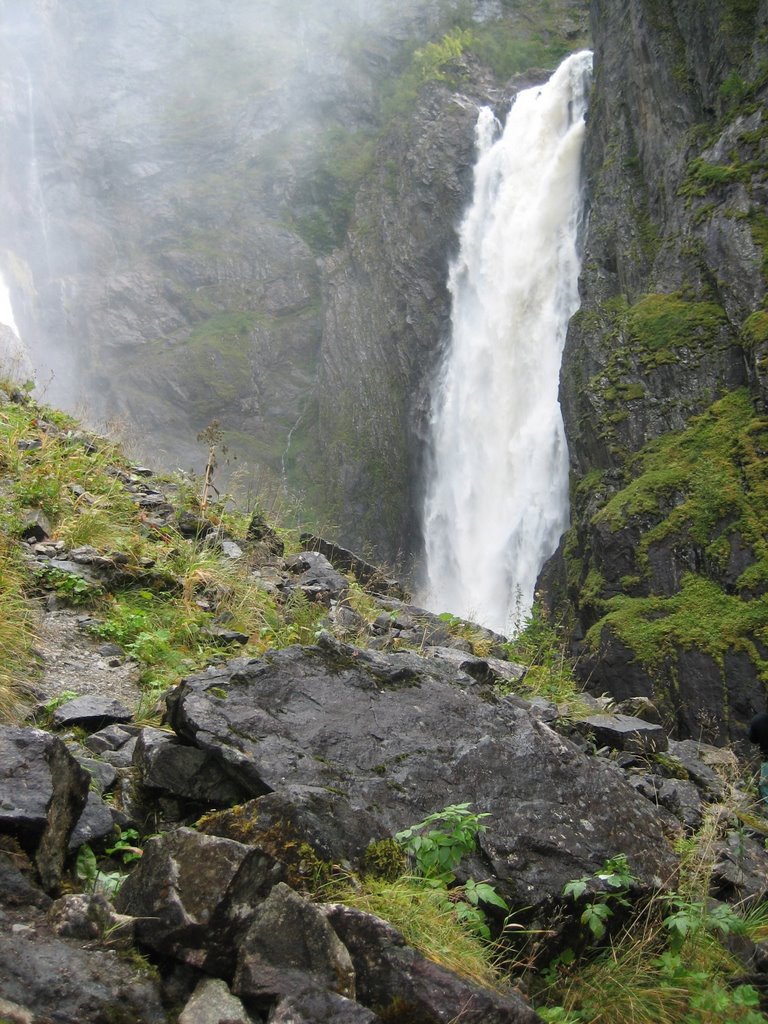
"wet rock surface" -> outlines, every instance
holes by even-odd
[[[216,757],[255,796],[269,789],[278,793],[289,787],[324,789],[338,795],[338,804],[366,811],[388,835],[450,803],[456,793],[490,813],[491,824],[481,843],[485,860],[511,899],[535,906],[554,898],[568,879],[597,868],[616,849],[630,849],[638,874],[647,880],[665,876],[672,866],[668,849],[651,809],[606,762],[588,758],[545,725],[507,701],[485,698],[475,679],[437,661],[409,654],[387,655],[338,644],[329,639],[318,647],[281,650],[258,660],[234,663],[229,669],[190,677],[169,698],[169,721],[179,734]]]

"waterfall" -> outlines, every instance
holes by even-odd
[[[460,252],[448,275],[452,304],[452,336],[433,396],[431,460],[423,518],[427,577],[424,604],[435,611],[449,611],[507,633],[531,611],[536,578],[545,560],[553,553],[568,522],[568,455],[558,397],[559,368],[568,321],[578,307],[578,234],[582,208],[580,164],[592,55],[586,51],[570,56],[545,85],[520,92],[512,104],[503,134],[488,107],[479,111],[473,200],[460,229]]]
[[[2,272],[0,270],[0,372],[12,378],[32,378],[33,372],[29,356],[23,343],[13,310],[10,291]]]

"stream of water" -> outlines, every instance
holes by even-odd
[[[460,252],[448,275],[452,302],[452,336],[433,398],[431,469],[424,509],[427,581],[423,601],[428,608],[467,617],[505,633],[513,632],[531,610],[536,579],[545,560],[553,553],[568,522],[568,454],[558,399],[559,370],[568,321],[578,307],[578,239],[582,210],[581,156],[592,63],[589,51],[572,54],[545,85],[520,92],[515,99],[502,132],[490,108],[479,113],[473,199],[460,230]]]

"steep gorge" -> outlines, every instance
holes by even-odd
[[[5,2],[2,27],[0,261],[12,293],[15,315],[50,399],[71,406],[84,397],[97,419],[122,421],[167,465],[202,461],[195,435],[216,419],[251,488],[274,489],[287,482],[313,516],[351,546],[391,561],[418,562],[429,385],[444,351],[449,313],[447,268],[456,246],[456,226],[469,198],[477,106],[487,103],[502,117],[516,88],[548,78],[548,69],[509,76],[526,67],[552,68],[563,53],[586,42],[585,3],[574,0],[537,4],[513,0],[421,0],[405,5],[383,0],[372,8],[341,0],[318,11],[298,0],[253,8],[225,2],[102,4],[96,16],[88,3]],[[596,75],[585,142],[588,203],[580,309],[569,330],[560,388],[572,469],[571,529],[539,582],[549,609],[569,623],[582,676],[597,691],[653,695],[680,732],[722,741],[764,704],[768,639],[765,465],[768,316],[765,311],[765,101],[768,11],[764,0],[685,0],[669,9],[656,0],[592,1]]]

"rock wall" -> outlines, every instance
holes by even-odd
[[[5,130],[0,145],[0,268],[11,288],[18,322],[48,399],[124,428],[162,465],[201,466],[206,452],[195,436],[216,419],[232,460],[219,476],[241,469],[251,493],[290,486],[308,512],[343,540],[392,560],[419,547],[419,493],[428,387],[441,351],[448,314],[445,283],[457,222],[470,190],[476,106],[490,101],[502,115],[512,93],[511,70],[554,65],[563,52],[584,40],[585,0],[558,0],[543,11],[529,0],[335,1],[320,7],[305,0],[182,4],[178,1],[91,4],[8,1],[0,33],[0,112]]]
[[[144,2],[129,4],[48,3],[6,4],[0,41],[2,51],[0,175],[5,189],[0,205],[0,264],[13,293],[16,317],[48,398],[72,409],[84,404],[92,418],[128,424],[141,443],[172,466],[202,461],[195,435],[216,418],[227,433],[227,446],[257,474],[279,479],[290,432],[314,389],[317,354],[323,323],[323,258],[343,241],[353,195],[367,171],[372,140],[380,123],[375,85],[387,74],[397,75],[401,51],[436,32],[457,6],[455,0],[418,0],[404,9],[388,0],[364,7],[353,0],[315,3]]]
[[[561,398],[573,464],[572,527],[542,579],[551,606],[570,616],[582,674],[597,691],[653,695],[682,734],[723,740],[765,703],[768,552],[765,546],[765,360],[768,320],[765,310],[765,116],[768,4],[754,0],[665,5],[649,0],[617,5],[595,0],[592,6],[596,75],[585,150],[590,202],[581,286],[583,303],[569,330],[561,378]]]

